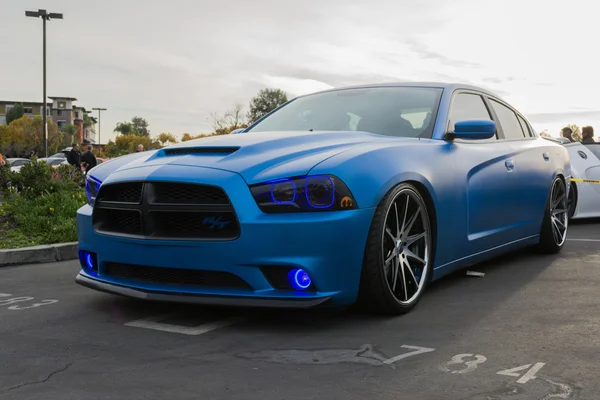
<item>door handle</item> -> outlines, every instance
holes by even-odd
[[[514,169],[514,161],[512,160],[507,160],[506,162],[505,160],[505,165],[508,171],[513,171]]]
[[[543,157],[545,161],[549,161],[550,157],[548,153],[544,152],[543,155]]]

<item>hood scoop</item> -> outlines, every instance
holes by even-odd
[[[174,148],[168,148],[163,150],[164,156],[187,155],[193,154],[214,155],[226,155],[231,154],[239,150],[239,147],[176,147]]]

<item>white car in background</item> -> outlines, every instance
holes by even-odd
[[[6,159],[11,169],[11,171],[15,171],[18,172],[21,168],[23,165],[31,163],[31,159],[21,158],[8,158]]]
[[[578,142],[564,144],[570,154],[570,158],[572,170],[572,178],[571,187],[569,195],[569,217],[572,219],[579,219],[600,217],[600,142],[596,143],[584,144]]]

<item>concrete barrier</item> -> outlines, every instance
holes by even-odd
[[[78,258],[78,242],[65,243],[49,245],[44,245],[14,249],[0,249],[0,267],[26,264],[43,263],[71,260]]]

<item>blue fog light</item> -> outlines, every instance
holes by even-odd
[[[292,269],[288,274],[288,279],[290,284],[294,289],[299,290],[304,290],[310,287],[312,281],[308,273],[302,269]]]
[[[98,271],[97,261],[95,255],[95,254],[85,251],[80,251],[79,254],[81,263],[83,268],[88,272],[90,272],[96,274]]]

